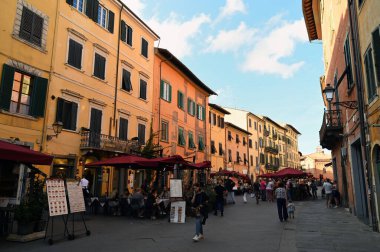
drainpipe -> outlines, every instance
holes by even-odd
[[[369,166],[368,163],[371,162],[367,148],[369,149],[371,147],[367,145],[366,134],[366,120],[364,99],[363,92],[363,82],[362,67],[360,53],[359,35],[358,26],[358,20],[356,6],[356,1],[348,0],[349,12],[349,19],[350,23],[351,37],[353,48],[354,54],[353,52],[355,70],[357,78],[357,83],[356,85],[358,104],[359,122],[360,128],[361,150],[363,158],[363,162],[362,164],[366,172],[366,180],[368,191],[367,197],[370,205],[369,212],[370,217],[371,215],[371,222],[373,231],[378,231],[378,226],[373,196],[372,187],[372,180],[371,163]]]
[[[45,110],[44,114],[42,130],[41,137],[40,151],[42,152],[46,149],[44,147],[45,145],[47,136],[46,131],[47,133],[47,127],[46,122],[47,124],[48,106],[49,92],[51,83],[53,68],[53,61],[55,53],[56,45],[56,38],[57,40],[56,32],[58,29],[58,8],[59,4],[57,0],[56,10],[55,23],[55,24],[53,36],[53,40],[52,51],[50,66],[49,73],[47,90],[46,94],[45,105]]]
[[[122,11],[125,6],[121,1],[118,2],[122,5],[121,6],[119,14],[119,19],[118,40],[117,53],[116,72],[115,91],[114,99],[114,103],[113,122],[113,127],[117,126],[116,125],[116,119],[117,101],[118,88],[119,68],[120,50],[120,46],[121,28],[120,24],[121,22],[121,15]],[[117,132],[115,132],[115,137],[117,134]]]

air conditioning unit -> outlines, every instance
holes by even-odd
[[[345,147],[341,147],[341,157],[344,159],[346,159],[347,155],[347,148]]]

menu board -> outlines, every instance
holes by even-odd
[[[182,180],[178,179],[171,179],[170,182],[170,197],[182,197]]]
[[[67,205],[65,188],[64,181],[61,179],[47,179],[46,182],[48,200],[49,210],[49,216],[55,216],[68,214],[68,210]]]
[[[185,201],[176,201],[178,202],[173,202],[171,203],[170,212],[170,222],[173,223],[185,223],[185,219],[186,203]]]
[[[67,191],[70,209],[70,213],[84,212],[85,210],[85,206],[83,192],[81,187],[77,181],[73,180],[71,181],[66,181]]]

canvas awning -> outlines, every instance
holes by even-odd
[[[153,159],[149,159],[142,157],[134,155],[128,155],[126,156],[122,156],[111,158],[106,160],[98,161],[87,164],[84,165],[87,167],[108,166],[120,167],[125,166],[133,166],[133,168],[145,168],[158,166],[158,163],[153,161]]]
[[[0,140],[0,160],[7,160],[12,161],[29,164],[44,165],[48,165],[52,164],[53,156],[47,155],[27,148],[22,146],[10,143],[3,141]]]

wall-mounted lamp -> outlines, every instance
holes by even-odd
[[[335,89],[335,88],[330,86],[330,84],[327,84],[327,85],[323,91],[324,94],[326,99],[329,103],[329,110],[331,109],[330,106],[332,100],[334,95]],[[333,102],[333,105],[339,105],[349,109],[358,109],[358,102],[356,101],[341,101],[337,102]]]
[[[47,141],[53,140],[52,139],[53,137],[57,137],[58,135],[59,134],[60,134],[63,128],[63,123],[59,121],[58,122],[54,122],[52,126],[53,126],[53,130],[55,134],[56,135],[47,135]]]

